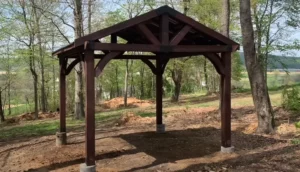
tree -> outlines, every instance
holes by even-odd
[[[300,0],[287,1],[265,0],[255,0],[251,2],[251,8],[253,11],[253,15],[255,27],[255,41],[257,45],[256,51],[261,64],[262,64],[266,82],[267,84],[267,68],[277,61],[274,59],[270,58],[270,54],[275,51],[278,51],[282,53],[286,53],[290,50],[295,48],[296,43],[300,40],[291,38],[291,33],[295,32],[297,27],[299,27],[300,18],[300,11],[299,13],[300,5]]]
[[[128,15],[128,18],[131,19],[139,15],[143,12],[145,8],[148,4],[141,0],[137,0],[131,1],[133,0],[127,0],[124,4],[123,2],[119,0],[114,0],[116,1],[112,1],[117,5],[120,6],[122,10],[123,10],[127,13],[124,15]],[[124,87],[124,105],[126,108],[127,104],[128,90],[128,86],[129,72],[130,74],[129,67],[129,60],[127,59],[126,58],[125,63],[126,71],[125,69]]]
[[[84,106],[83,87],[83,82],[82,63],[78,63],[75,67],[75,100],[74,113],[75,119],[79,119],[84,117]],[[75,0],[74,9],[73,9],[75,25],[75,38],[79,38],[79,37],[83,36],[83,32],[82,5],[82,1],[80,0]]]
[[[38,14],[37,3],[36,5],[35,0],[30,0],[33,11],[34,24],[35,34],[36,32],[38,42],[37,43],[38,45],[39,59],[38,61],[40,65],[41,72],[40,77],[41,75],[41,106],[42,112],[46,112],[47,109],[46,108],[47,100],[45,88],[45,77],[44,52],[42,45],[42,35],[40,25],[41,14]]]
[[[265,78],[263,71],[263,67],[261,63],[259,63],[258,54],[256,53],[256,49],[254,39],[254,33],[252,21],[250,4],[250,0],[240,0],[240,20],[243,40],[242,42],[243,46],[247,70],[249,78],[255,109],[258,117],[258,124],[257,133],[265,133],[267,134],[273,132],[272,120],[273,114],[266,83]]]
[[[189,60],[186,58],[182,59],[172,59],[170,62],[169,69],[171,73],[171,77],[174,83],[174,91],[172,97],[172,101],[178,102],[182,84],[182,80],[184,73],[184,67],[186,60]],[[190,4],[190,0],[184,0],[182,1],[183,7],[183,12],[186,16],[187,15],[189,8]]]

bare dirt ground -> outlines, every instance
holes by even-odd
[[[254,113],[253,107],[240,107],[232,110],[232,141],[235,148],[235,152],[230,154],[224,154],[220,153],[220,119],[217,109],[211,108],[193,108],[168,112],[164,118],[167,132],[164,134],[158,134],[154,132],[155,128],[155,118],[151,117],[147,117],[143,118],[132,113],[126,114],[116,121],[104,124],[98,127],[96,133],[96,157],[97,171],[105,172],[124,171],[152,171],[156,172],[175,171],[179,171],[196,172],[200,171],[209,172],[219,172],[230,171],[237,172],[244,171],[248,172],[257,171],[279,171],[290,172],[300,171],[300,145],[294,145],[290,143],[290,139],[294,137],[297,132],[288,113],[280,109],[276,109],[277,123],[277,129],[276,134],[270,136],[258,135],[254,134],[256,127],[256,117]],[[61,171],[79,171],[79,164],[84,163],[84,133],[81,131],[73,131],[68,133],[68,145],[61,147],[55,147],[55,136],[46,136],[42,137],[21,139],[3,143],[0,143],[0,171],[7,172],[23,171],[32,172]]]

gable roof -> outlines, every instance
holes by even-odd
[[[187,33],[185,37],[179,44],[184,45],[235,45],[239,46],[239,44],[235,42],[230,39],[198,22],[191,18],[173,9],[168,6],[163,6],[161,7],[136,17],[114,25],[110,27],[103,29],[77,39],[71,44],[54,52],[54,54],[58,54],[63,50],[83,46],[86,41],[95,41],[112,34],[116,35],[126,40],[131,43],[147,44],[150,41],[142,34],[141,34],[137,26],[140,24],[145,24],[151,31],[155,37],[159,39],[160,31],[161,15],[168,15],[169,19],[169,33],[171,38],[177,34],[181,29],[187,25],[193,28]]]

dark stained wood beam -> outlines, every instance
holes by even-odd
[[[75,48],[74,46],[70,46],[64,49],[62,49],[53,53],[53,55],[59,55],[61,57],[67,57],[78,54],[82,54],[83,50],[84,52],[84,47],[83,45]]]
[[[118,56],[123,54],[125,52],[111,52],[109,53],[102,58],[98,63],[95,68],[95,77],[98,77],[102,72],[104,68],[110,60]]]
[[[215,39],[219,40],[225,44],[230,45],[237,45],[239,44],[233,41],[221,34],[217,32],[212,29],[209,28],[202,24],[187,16],[171,8],[167,8],[169,9],[165,9],[171,16],[178,20],[191,26],[198,31],[199,31]]]
[[[232,46],[230,45],[178,45],[176,46],[171,46],[171,52],[187,52],[185,53],[191,52],[189,53],[196,52],[203,53],[207,52],[212,53],[231,52],[232,52]]]
[[[191,29],[192,28],[188,25],[185,25],[173,38],[170,42],[170,45],[176,45],[180,43],[180,42]]]
[[[228,53],[222,53],[222,60],[224,60],[225,69],[225,73],[224,77],[222,93],[221,112],[221,145],[226,148],[231,147],[231,53],[227,52]]]
[[[100,43],[95,43],[95,45],[91,48],[95,50],[99,50],[120,51],[132,51],[147,52],[168,53],[174,52],[189,53],[202,53],[206,52],[215,53],[228,52],[232,52],[232,46],[230,45],[187,45],[167,46],[154,45],[144,44],[120,44]]]
[[[52,55],[55,56],[62,53],[70,50],[74,48],[74,43],[72,43],[59,49],[53,52]]]
[[[147,59],[140,59],[151,69],[152,73],[156,75],[156,71],[157,73],[155,65],[149,60]]]
[[[124,55],[120,55],[112,59],[145,59],[154,60],[158,58],[158,56],[154,55],[126,55],[122,54]],[[192,56],[203,55],[203,53],[184,53],[179,52],[175,53],[169,53],[168,56],[170,58],[175,58],[188,57]],[[105,54],[95,54],[94,58],[97,59],[101,59],[107,55]],[[78,55],[74,55],[76,56],[69,56],[68,59],[74,58],[78,58]]]
[[[59,79],[60,88],[59,86],[60,92],[60,106],[59,110],[60,116],[60,126],[59,131],[62,132],[66,132],[66,59],[61,57],[59,58],[60,70],[60,81]]]
[[[90,34],[77,39],[76,39],[74,44],[76,48],[77,47],[83,45],[85,41],[95,40],[96,39],[100,39],[111,34],[111,33],[115,33],[119,31],[124,30],[128,28],[132,27],[138,24],[151,19],[160,15],[161,13],[161,12],[154,10],[152,11],[151,11],[142,15],[138,16],[134,18],[120,23],[107,28],[101,30]]]
[[[167,14],[163,14],[165,15],[162,15],[161,20],[161,28],[160,33],[161,31],[160,36],[161,44],[164,45],[169,45],[169,18]]]
[[[162,98],[163,94],[162,90],[163,84],[163,80],[162,75],[163,77],[162,71],[162,67],[161,69],[162,63],[161,58],[158,58],[156,61],[156,124],[159,125],[163,124],[163,118],[162,120],[163,113],[162,108]]]
[[[85,56],[84,60],[85,66],[85,70],[86,88],[85,86],[86,92],[86,103],[85,108],[86,106],[85,113],[86,111],[85,118],[85,141],[86,139],[85,146],[85,151],[86,155],[85,162],[87,166],[91,166],[95,165],[95,80],[94,75],[95,77],[94,62],[94,51],[92,50],[85,50]]]
[[[144,59],[155,60],[157,57],[154,55],[120,55],[114,58],[112,59]],[[95,54],[95,59],[101,59],[105,57],[107,55],[102,54],[98,55],[100,54],[96,55]]]
[[[67,68],[65,73],[66,73],[67,76],[77,64],[83,60],[81,58],[77,56],[77,58],[69,64]]]
[[[218,55],[215,53],[203,53],[204,56],[211,61],[211,62],[214,66],[217,72],[221,75],[225,75],[225,71],[224,67],[225,67],[222,62],[219,56],[220,55]]]
[[[141,32],[150,42],[151,43],[155,45],[160,45],[160,42],[159,41],[155,36],[147,27],[145,24],[139,24],[138,27]]]
[[[111,34],[111,43],[117,43],[117,35],[115,34]]]

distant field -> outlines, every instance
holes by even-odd
[[[293,85],[299,83],[300,83],[300,72],[290,72],[287,74],[286,72],[282,72],[277,71],[273,72],[268,72],[267,74],[268,78],[267,79],[268,87],[270,88],[274,88],[279,87],[285,85]],[[240,88],[246,89],[250,89],[250,87],[248,77],[246,72],[244,72],[243,75],[242,79],[238,82],[234,83],[236,82],[232,83],[235,84]]]

